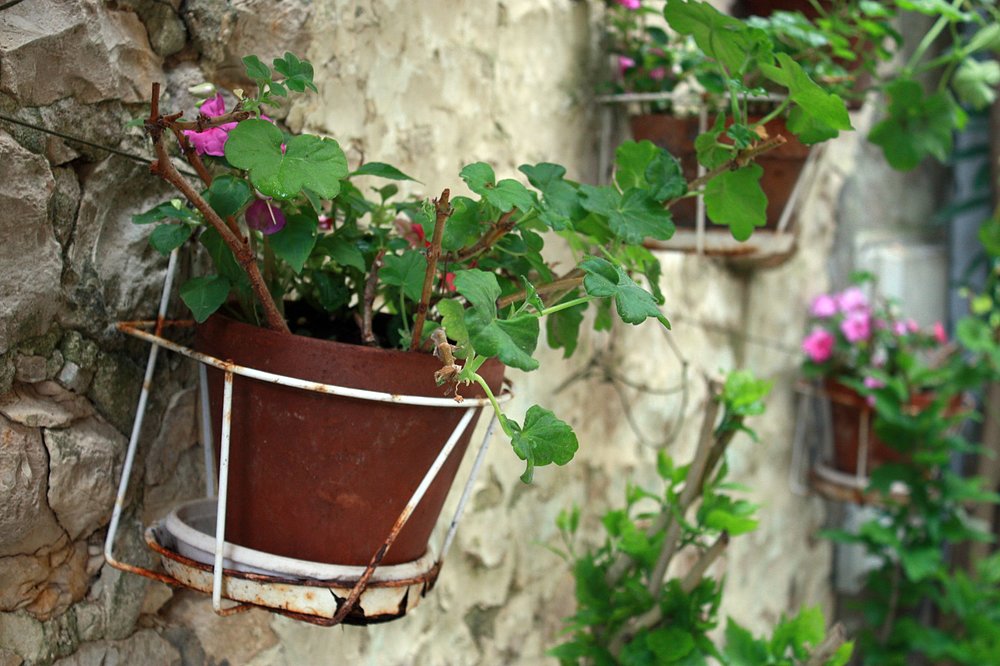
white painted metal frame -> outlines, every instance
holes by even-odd
[[[344,397],[381,402],[441,408],[464,408],[465,412],[403,510],[386,542],[385,551],[417,507],[471,422],[477,409],[492,406],[489,398],[472,398],[459,402],[451,398],[403,395],[318,383],[241,366],[201,353],[162,337],[169,297],[176,269],[177,249],[170,256],[156,321],[119,323],[119,330],[152,344],[149,356],[104,550],[105,560],[113,567],[176,584],[182,583],[156,572],[119,561],[115,556],[113,550],[124,506],[160,347],[198,360],[201,395],[201,426],[206,474],[205,489],[207,498],[215,495],[214,477],[210,472],[214,467],[211,420],[207,394],[207,365],[224,371],[223,415],[221,432],[212,598],[214,612],[225,615],[236,609],[223,609],[223,554],[225,541],[233,384],[237,375],[290,387]],[[497,423],[495,414],[488,427],[439,553],[438,564],[444,558],[452,542]],[[374,556],[343,608],[345,614],[363,592],[369,578],[378,564]],[[513,397],[508,390],[497,396],[498,402],[504,402]],[[143,328],[155,328],[153,334]]]

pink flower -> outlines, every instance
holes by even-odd
[[[893,331],[895,335],[901,337],[907,334],[909,330],[906,322],[898,321],[893,324]]]
[[[840,311],[844,313],[849,313],[868,309],[868,299],[864,292],[858,287],[850,287],[836,296],[837,305]]]
[[[228,137],[228,132],[237,126],[237,122],[233,122],[210,128],[203,131],[187,130],[183,132],[198,154],[205,154],[217,156],[224,156],[224,146]],[[217,117],[225,114],[225,104],[221,93],[206,101],[200,106],[200,114],[210,117]]]
[[[318,228],[321,230],[328,231],[332,229],[332,218],[326,215],[318,215]]]
[[[618,63],[619,75],[623,75],[629,69],[633,68],[636,64],[635,60],[627,56],[618,56]]]
[[[885,383],[873,377],[865,377],[863,381],[864,384],[867,388],[872,390],[884,387]],[[876,402],[874,394],[866,397],[866,401],[870,407],[874,407]]]
[[[838,309],[836,300],[831,296],[827,294],[823,294],[816,297],[812,302],[810,311],[813,316],[820,318],[827,318],[836,314]]]
[[[271,205],[267,200],[258,199],[249,206],[245,214],[245,217],[248,227],[260,231],[265,235],[271,235],[283,229],[286,223],[286,218],[278,206]]]
[[[641,0],[618,0],[618,4],[627,9],[632,10],[638,10],[641,6]]]
[[[652,80],[659,81],[665,77],[666,71],[664,67],[657,67],[649,71],[649,76]]]
[[[947,334],[943,325],[940,321],[936,321],[933,325],[933,334],[935,339],[938,343],[943,345],[948,342],[948,338]]]
[[[835,340],[832,334],[825,330],[821,329],[814,329],[804,340],[802,344],[803,351],[809,356],[810,360],[816,363],[823,363],[831,357]]]
[[[919,332],[920,328],[918,323],[914,319],[909,319],[905,322],[909,332],[914,333]]]
[[[871,334],[871,321],[868,311],[856,311],[850,312],[840,325],[840,329],[849,342],[854,343],[868,339]]]

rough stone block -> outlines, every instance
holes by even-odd
[[[15,361],[15,380],[26,383],[34,383],[46,380],[47,360],[44,356],[30,355],[19,355]]]
[[[87,551],[85,542],[70,543],[65,537],[54,547],[35,554],[0,558],[0,610],[9,611],[24,609],[38,619],[44,621],[62,613],[74,602],[83,598],[89,585],[89,577],[86,570]]]
[[[146,102],[153,82],[159,74],[161,61],[150,46],[145,29],[137,16],[130,11],[118,11],[97,0],[42,0],[15,5],[0,13],[0,50],[6,55],[0,65],[0,90],[13,96],[26,106],[44,106],[66,97],[74,97],[82,103],[92,103],[110,99],[121,99],[128,102]]]
[[[93,407],[86,399],[67,390],[55,382],[45,381],[34,384],[16,384],[11,391],[0,397],[0,412],[9,419],[23,425],[32,427],[63,428],[69,426],[73,421],[90,416],[95,413]]]
[[[0,505],[0,556],[32,553],[59,540],[63,532],[46,500],[48,472],[47,457],[40,430],[18,424],[0,416],[0,495],[4,498]]]
[[[0,353],[4,352],[19,340],[40,334],[47,330],[59,306],[58,296],[62,266],[61,250],[48,219],[48,200],[54,188],[54,179],[45,159],[26,150],[4,131],[0,130],[0,210],[0,263],[7,275],[23,277],[0,281],[0,301],[4,307],[4,316],[0,318]],[[4,35],[3,24],[7,11],[0,14],[0,36]],[[2,37],[0,37],[0,51],[3,51]]]
[[[127,443],[124,437],[109,424],[94,416],[77,422],[65,429],[45,429],[44,439],[50,457],[48,500],[60,523],[73,539],[86,537],[103,524],[111,515],[121,464]]]
[[[181,655],[169,642],[150,629],[142,630],[123,640],[111,641],[100,641],[83,645],[77,652],[70,656],[56,661],[53,666],[130,666],[136,664],[147,666],[181,666]]]

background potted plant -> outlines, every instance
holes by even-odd
[[[737,487],[727,480],[726,448],[741,431],[756,439],[756,433],[745,424],[748,417],[762,413],[770,384],[744,372],[731,372],[724,382],[712,382],[699,441],[692,462],[679,466],[661,449],[656,468],[665,488],[658,493],[629,484],[625,508],[608,511],[601,519],[607,535],[600,548],[577,553],[576,546],[580,509],[561,513],[558,523],[567,551],[558,553],[573,565],[578,606],[575,615],[566,619],[568,640],[549,652],[564,664],[698,664],[712,658],[722,664],[803,664],[831,666],[846,664],[853,649],[839,626],[827,633],[822,613],[818,608],[806,609],[793,617],[782,617],[771,636],[757,638],[730,616],[721,642],[712,636],[719,623],[718,611],[723,595],[723,582],[707,572],[725,552],[731,538],[753,531],[757,525],[755,505],[733,494]],[[666,577],[670,562],[682,556],[692,563],[687,572]]]
[[[802,368],[805,376],[821,383],[822,391],[830,401],[834,450],[833,463],[837,469],[852,474],[869,470],[884,462],[901,459],[901,452],[889,446],[878,437],[874,429],[875,401],[870,390],[891,385],[903,396],[908,410],[918,413],[938,398],[937,389],[945,379],[941,363],[951,350],[942,323],[936,322],[930,331],[923,331],[914,320],[903,317],[896,304],[878,297],[870,298],[861,285],[868,281],[868,276],[859,276],[859,283],[841,291],[817,296],[810,306],[810,330],[802,342],[802,349],[806,356]],[[867,439],[867,456],[859,461],[859,447],[862,437]]]

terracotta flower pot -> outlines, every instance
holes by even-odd
[[[398,516],[465,411],[460,408],[435,408],[375,402],[311,392],[237,376],[234,381],[226,541],[261,551],[315,562],[364,566],[384,542]],[[432,355],[380,349],[277,333],[215,315],[196,329],[196,350],[260,370],[335,385],[400,394],[443,397],[443,388],[436,386],[432,375],[441,365]],[[423,554],[474,427],[474,420],[384,559],[386,565],[418,560]],[[223,371],[209,368],[209,387],[217,452],[221,427]],[[500,362],[490,361],[479,370],[495,393],[500,391],[504,370]],[[466,397],[482,397],[477,386],[462,389]]]
[[[824,390],[830,402],[834,451],[834,464],[836,469],[853,475],[857,473],[863,433],[867,435],[868,449],[864,471],[866,475],[870,475],[871,470],[882,464],[907,461],[910,456],[893,448],[878,438],[874,432],[875,411],[865,398],[852,389],[834,380],[824,381]],[[916,413],[926,408],[936,397],[933,392],[914,395],[910,400],[909,409]],[[961,397],[957,396],[948,408],[948,413],[955,413],[960,407]]]
[[[782,117],[765,124],[769,136],[781,135],[788,139],[786,143],[760,156],[756,161],[764,169],[760,184],[768,199],[766,229],[776,229],[782,213],[807,159],[810,149],[789,132]],[[689,182],[698,176],[698,165],[694,141],[698,134],[698,118],[680,118],[663,114],[644,114],[630,118],[631,134],[636,141],[649,140],[668,151],[680,161],[683,175]],[[671,208],[675,225],[680,228],[696,228],[696,203],[693,197],[679,202]],[[750,122],[757,122],[761,116],[750,116]]]
[[[743,0],[737,4],[736,15],[741,16],[753,15],[766,17],[777,11],[798,11],[810,18],[815,18],[819,14],[809,0]]]

